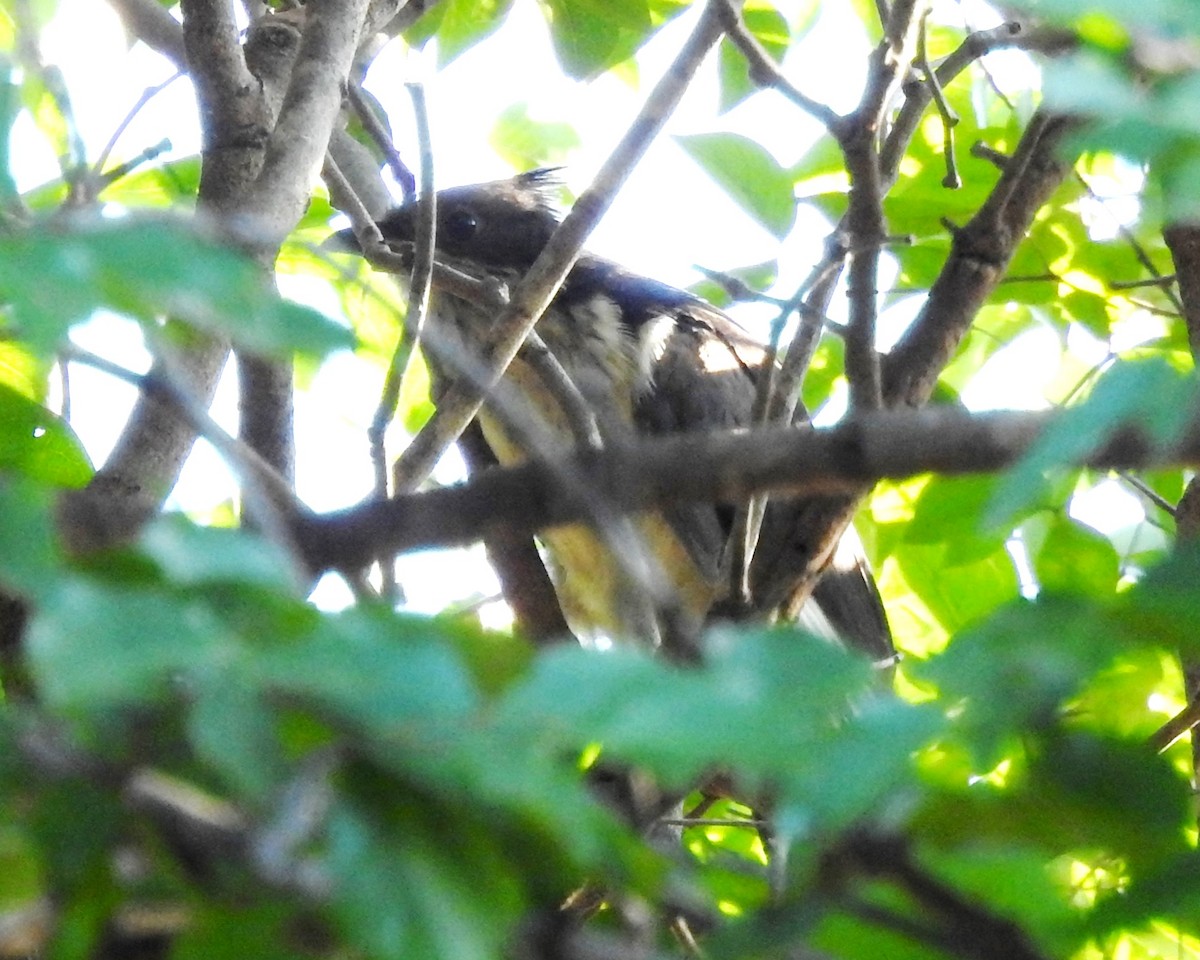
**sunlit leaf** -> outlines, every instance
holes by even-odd
[[[793,178],[762,146],[743,136],[727,133],[714,133],[676,137],[677,142],[729,195],[740,206],[768,231],[781,238],[789,232],[795,220],[795,203],[792,186]]]
[[[501,26],[511,4],[511,0],[451,0],[436,5],[409,30],[409,42],[419,46],[431,35],[438,39],[438,63],[444,66],[497,30]]]
[[[1052,468],[1075,464],[1099,447],[1117,428],[1128,423],[1135,423],[1147,433],[1152,443],[1166,444],[1178,436],[1191,420],[1196,400],[1196,386],[1191,379],[1159,356],[1116,364],[1101,377],[1086,400],[1065,410],[1042,434],[1018,464],[1010,470],[985,516],[985,522],[1000,525],[1033,501],[1041,486],[1042,473]]]
[[[497,118],[488,141],[497,152],[514,170],[523,171],[545,166],[561,165],[582,143],[574,127],[566,122],[541,121],[531,118],[526,103],[517,103],[504,110]]]
[[[1119,557],[1111,542],[1097,531],[1068,517],[1057,515],[1050,523],[1033,555],[1035,573],[1043,589],[1058,592],[1081,592],[1098,596],[1111,596],[1115,590],[1119,575]]]
[[[67,423],[47,409],[0,381],[0,468],[18,471],[31,479],[61,487],[80,487],[87,483],[94,470],[78,439]]]
[[[560,63],[567,75],[577,79],[588,79],[623,62],[635,53],[661,24],[686,8],[686,4],[677,0],[616,0],[610,3],[603,0],[543,0],[542,7],[549,23],[554,47]]]

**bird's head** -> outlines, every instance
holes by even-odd
[[[558,224],[560,216],[555,200],[560,184],[556,168],[539,168],[508,179],[446,189],[437,194],[436,248],[439,259],[451,264],[477,265],[492,268],[527,269],[541,252]],[[391,242],[415,242],[418,205],[411,201],[391,211],[377,223],[385,240]],[[345,249],[359,249],[351,230],[336,234],[338,245]]]

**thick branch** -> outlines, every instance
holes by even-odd
[[[367,0],[347,0],[337,3],[326,0],[307,4],[304,34],[277,122],[272,130],[249,213],[264,245],[273,252],[303,214],[314,181],[326,153],[333,125],[341,106],[342,88],[346,81],[367,6]]]
[[[1004,276],[1007,266],[1037,213],[1070,170],[1071,163],[1060,156],[1062,144],[1074,122],[1067,117],[1036,114],[986,203],[967,225],[954,231],[952,251],[916,320],[883,361],[884,401],[890,405],[922,406],[931,395],[941,370],[947,365],[978,312]]]
[[[636,512],[665,504],[692,501],[735,502],[759,492],[805,494],[853,491],[881,478],[903,478],[930,471],[957,474],[1000,470],[1018,461],[1057,414],[1005,412],[973,415],[950,409],[916,411],[880,411],[854,416],[833,428],[773,428],[753,432],[664,436],[576,455],[563,463],[532,462],[518,467],[486,472],[467,484],[367,503],[347,510],[302,521],[296,538],[313,569],[357,568],[382,555],[414,549],[474,542],[500,526],[527,532],[586,518],[588,506],[562,487],[563,472],[587,476],[597,498],[617,509]],[[1129,468],[1200,463],[1200,428],[1170,448],[1156,447],[1139,427],[1126,425],[1085,461],[1094,468]]]

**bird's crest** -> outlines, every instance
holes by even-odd
[[[559,172],[565,168],[559,166],[537,168],[515,175],[510,181],[515,191],[532,200],[534,206],[554,215],[557,220],[562,218],[561,192],[565,184]]]

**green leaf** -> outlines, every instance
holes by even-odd
[[[11,171],[11,135],[13,126],[22,107],[20,85],[13,80],[13,67],[9,58],[0,52],[0,202],[5,208],[17,195],[17,187]]]
[[[1084,831],[1092,834],[1092,843],[1130,860],[1135,872],[1182,851],[1189,846],[1184,838],[1191,818],[1190,790],[1185,778],[1143,741],[1125,741],[1072,731],[1052,734],[1035,753],[1030,763],[1028,789],[1065,818],[1084,826]]]
[[[143,553],[158,565],[167,579],[178,586],[192,587],[225,583],[274,589],[286,594],[298,595],[297,585],[289,574],[290,562],[275,545],[253,533],[241,530],[197,526],[178,513],[159,518],[147,528],[139,541]]]
[[[0,825],[0,910],[13,911],[30,905],[47,893],[40,858],[32,840],[18,824],[9,821]]]
[[[497,119],[489,137],[489,142],[499,155],[515,170],[523,171],[545,166],[562,165],[572,152],[581,146],[579,135],[571,124],[564,122],[538,121],[530,117],[527,103],[516,103],[504,110]]]
[[[190,905],[188,921],[177,936],[172,938],[170,955],[173,960],[239,960],[252,956],[259,960],[296,960],[301,953],[295,945],[297,916],[294,906],[287,904],[263,902],[266,892],[261,889],[251,902],[232,904],[213,898]]]
[[[716,133],[675,137],[678,143],[726,192],[746,212],[771,233],[781,239],[789,232],[795,221],[796,207],[793,191],[793,178],[761,145],[743,136],[727,133]]]
[[[1081,403],[1066,409],[1051,423],[1017,465],[1007,472],[1001,487],[985,515],[985,523],[999,527],[1008,524],[1011,518],[1035,502],[1043,486],[1042,475],[1051,468],[1077,464],[1098,448],[1122,425],[1135,424],[1146,432],[1152,444],[1168,444],[1178,437],[1191,421],[1197,400],[1196,379],[1181,372],[1159,355],[1141,359],[1117,363],[1097,381],[1090,395]]]
[[[932,736],[940,721],[933,714],[868,694],[875,674],[866,660],[796,630],[741,630],[714,634],[704,669],[680,671],[632,650],[615,650],[601,654],[580,650],[555,651],[538,659],[528,680],[512,689],[499,703],[498,721],[518,730],[532,717],[540,718],[539,736],[560,749],[600,742],[606,756],[645,766],[671,784],[689,784],[705,769],[732,768],[747,789],[770,783],[785,792],[794,821],[808,823],[819,817],[825,826],[844,825],[884,796],[908,767],[910,754]],[[830,783],[826,764],[836,757],[839,767],[851,766],[859,773],[855,782]]]
[[[1118,930],[1144,927],[1148,922],[1167,917],[1188,918],[1193,940],[1199,936],[1194,918],[1200,915],[1200,888],[1194,880],[1200,871],[1200,856],[1194,849],[1180,852],[1151,871],[1147,871],[1123,888],[1120,896],[1109,897],[1099,904],[1088,919],[1088,930],[1096,935]],[[1162,952],[1145,952],[1146,957],[1164,956],[1173,953],[1187,957],[1196,955],[1183,952],[1185,945],[1181,938],[1172,938],[1175,942],[1162,944]]]
[[[1115,592],[1120,573],[1120,559],[1110,540],[1097,531],[1071,518],[1060,514],[1053,517],[1037,549],[1033,552],[1034,570],[1042,589],[1059,593],[1070,592],[1102,597],[1111,597]]]
[[[807,370],[802,387],[802,400],[806,408],[811,412],[815,412],[830,399],[835,385],[844,375],[844,342],[840,337],[823,334]]]
[[[438,66],[443,67],[496,31],[503,23],[511,6],[511,0],[449,0],[431,6],[405,33],[406,42],[420,48],[433,36],[438,40]]]
[[[16,478],[0,482],[0,583],[21,595],[32,598],[51,592],[61,570],[63,558],[59,548],[49,492],[29,481]]]
[[[964,549],[952,541],[933,544],[898,543],[892,551],[905,580],[950,635],[977,623],[1019,595],[1019,585],[1012,559],[1002,546],[983,556],[977,557],[969,545]]]
[[[262,698],[231,671],[223,671],[200,688],[188,718],[189,738],[200,758],[210,764],[239,794],[261,800],[283,779],[282,756],[274,718]]]
[[[1149,570],[1136,586],[1122,595],[1119,616],[1132,635],[1166,645],[1176,646],[1181,652],[1193,656],[1200,652],[1200,546],[1190,541],[1180,541],[1163,562]]]
[[[329,825],[329,866],[335,881],[335,908],[348,938],[376,958],[427,958],[431,960],[495,960],[519,916],[523,901],[514,876],[507,868],[491,829],[456,810],[393,797],[384,805],[386,784],[369,777],[357,790],[363,799],[339,805]]]
[[[688,7],[683,0],[556,0],[543,0],[542,5],[550,26],[553,44],[561,66],[570,77],[581,80],[588,79],[627,60],[642,46],[663,23]]]
[[[1125,642],[1122,633],[1113,630],[1091,604],[1060,597],[1042,597],[1035,603],[1017,601],[976,626],[958,635],[944,653],[915,668],[917,678],[935,684],[945,702],[957,712],[956,724],[966,737],[964,743],[978,756],[979,770],[989,770],[999,758],[996,751],[1017,734],[1053,725],[1064,702],[1078,693],[1093,674],[1109,664]]]
[[[790,175],[796,185],[797,196],[806,197],[818,192],[810,186],[806,188],[810,181],[821,181],[831,177],[839,179],[843,186],[848,190],[848,176],[846,172],[844,155],[836,140],[831,136],[826,135],[819,138],[790,170]],[[818,189],[825,190],[829,187],[821,182]]]
[[[15,341],[0,341],[0,384],[15,390],[30,399],[40,403],[45,401],[48,377],[51,369],[51,363],[45,358],[36,356],[23,345]]]
[[[1167,35],[1192,33],[1195,29],[1194,8],[1187,0],[1150,0],[1132,7],[1124,0],[1042,0],[1015,0],[1013,7],[1035,12],[1040,16],[1060,22],[1067,22],[1096,15],[1104,15],[1117,22],[1127,23],[1146,31],[1155,30]]]
[[[908,542],[918,544],[944,543],[948,547],[944,561],[950,564],[978,561],[1002,550],[1009,534],[1001,530],[985,530],[980,522],[983,510],[994,495],[997,482],[994,476],[980,475],[956,477],[934,476],[922,489],[915,504],[911,521],[904,530],[903,537]]]
[[[301,699],[325,713],[355,724],[368,736],[393,737],[408,732],[418,738],[421,722],[458,721],[476,707],[479,699],[467,671],[457,654],[441,639],[442,627],[424,618],[396,616],[380,611],[358,609],[323,617],[303,639],[258,652],[249,668],[264,688]]]
[[[31,670],[47,705],[64,710],[88,712],[161,700],[171,683],[185,674],[211,664],[222,648],[228,649],[228,636],[212,612],[198,602],[145,589],[105,586],[78,577],[60,582],[46,592],[29,627],[26,641]]]
[[[92,478],[93,468],[77,437],[66,422],[44,407],[4,383],[0,383],[0,469],[13,470],[42,483],[60,487],[82,487]]]
[[[11,304],[14,323],[0,322],[0,331],[20,337],[41,353],[50,353],[72,324],[86,319],[96,310],[107,308],[134,317],[156,331],[157,320],[167,314],[187,321],[199,328],[226,335],[253,353],[288,357],[294,352],[317,355],[353,345],[352,333],[311,309],[279,298],[250,259],[202,237],[184,222],[129,217],[116,220],[99,220],[64,232],[46,223],[25,231],[0,237],[0,296]]]
[[[201,167],[200,155],[191,155],[127,174],[105,188],[103,196],[106,203],[119,203],[131,209],[143,210],[155,208],[169,208],[193,201],[198,192]]]

